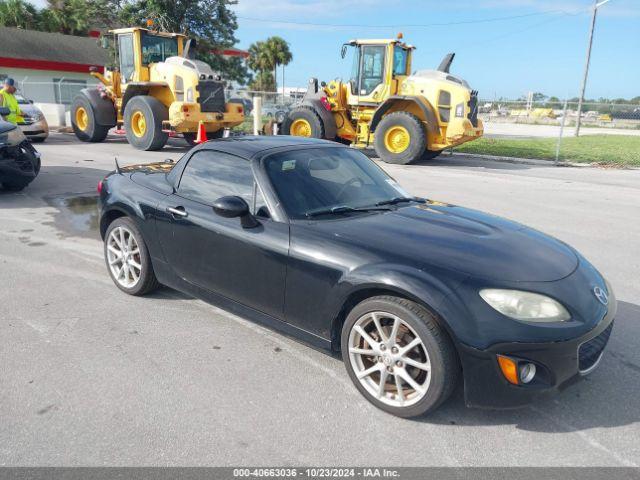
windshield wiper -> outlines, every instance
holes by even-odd
[[[304,215],[309,218],[322,215],[329,214],[341,214],[355,212],[385,211],[389,211],[389,208],[369,207],[352,207],[344,205],[330,208],[322,209],[308,212]]]
[[[410,202],[425,203],[424,199],[416,197],[394,197],[394,198],[386,200],[381,201],[375,204],[378,206],[387,205],[393,205],[406,202]]]

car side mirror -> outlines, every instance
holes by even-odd
[[[6,116],[10,114],[11,113],[9,108],[5,107],[0,107],[0,116]]]
[[[256,227],[260,224],[250,212],[249,206],[245,200],[238,196],[224,196],[216,200],[213,205],[213,209],[215,213],[225,218],[233,218],[240,217],[242,228],[252,228]]]

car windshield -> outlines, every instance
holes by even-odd
[[[266,159],[266,170],[273,186],[288,215],[294,219],[315,218],[322,219],[334,214],[350,214],[389,209],[385,205],[415,201],[413,197],[403,190],[396,181],[389,176],[362,153],[354,150],[343,148],[328,147],[297,150],[273,154]]]

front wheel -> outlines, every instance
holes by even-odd
[[[155,275],[146,245],[139,230],[133,221],[127,217],[120,217],[113,221],[109,226],[105,235],[104,246],[105,261],[110,275],[117,287],[126,293],[136,296],[141,296],[158,288],[159,284]]]
[[[162,130],[162,122],[168,120],[168,109],[159,100],[154,97],[141,95],[142,96],[136,96],[129,100],[125,107],[124,114],[124,122],[127,140],[132,145],[136,148],[142,150],[150,151],[162,149],[168,140],[168,133]]]
[[[325,135],[324,125],[321,118],[315,110],[306,106],[301,106],[291,110],[284,120],[283,124],[282,133],[286,135],[323,139]]]
[[[450,396],[457,383],[460,367],[454,347],[446,332],[438,324],[435,317],[425,308],[414,302],[394,296],[378,296],[363,301],[350,312],[343,327],[341,339],[342,356],[349,375],[356,387],[367,400],[379,408],[400,417],[414,417],[432,411]]]
[[[379,157],[387,163],[400,164],[409,164],[421,158],[424,153],[426,148],[427,138],[425,129],[420,119],[411,113],[405,112],[393,112],[383,117],[375,130],[374,141],[375,150]]]

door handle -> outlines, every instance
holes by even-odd
[[[167,206],[166,211],[175,217],[181,217],[183,218],[188,216],[188,214],[185,210],[184,207],[168,207]]]

